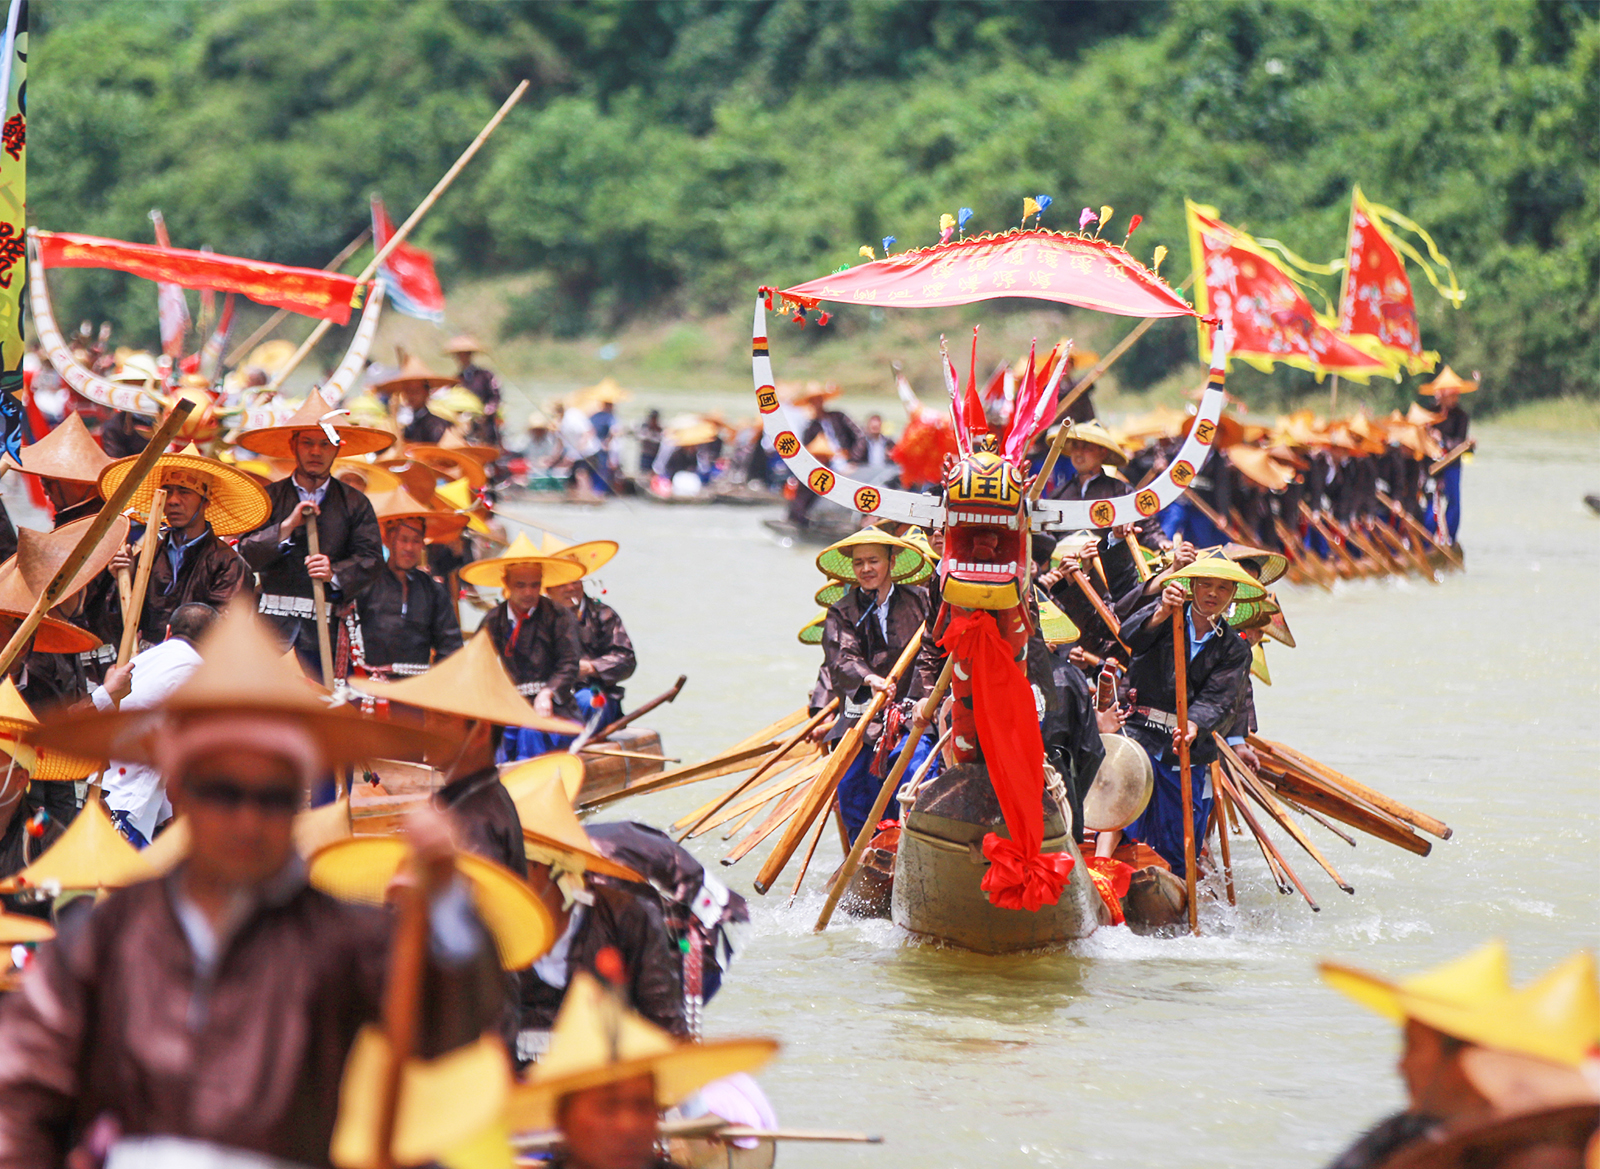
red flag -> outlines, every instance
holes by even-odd
[[[1186,201],[1193,264],[1205,277],[1196,284],[1196,304],[1200,312],[1213,314],[1232,326],[1234,337],[1230,355],[1268,372],[1279,363],[1321,374],[1332,373],[1364,382],[1374,374],[1388,374],[1391,369],[1335,332],[1330,323],[1319,316],[1288,274],[1253,238],[1218,219],[1216,210]],[[1210,329],[1200,327],[1200,353],[1202,361],[1210,360]]]
[[[445,318],[444,295],[430,254],[403,241],[392,251],[379,269],[378,276],[393,307],[402,313],[441,324]],[[373,197],[372,204],[374,246],[380,252],[395,232],[381,199]]]
[[[1437,353],[1423,352],[1414,304],[1413,291],[1404,264],[1388,232],[1357,186],[1354,190],[1345,271],[1339,306],[1339,330],[1373,357],[1413,373],[1432,370],[1440,359]]]

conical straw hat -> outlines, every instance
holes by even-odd
[[[558,751],[530,758],[507,766],[501,775],[501,781],[511,795],[514,802],[522,796],[547,781],[551,774],[559,776],[562,788],[569,805],[575,802],[586,774],[586,766],[581,758],[569,752]]]
[[[368,388],[374,392],[402,392],[409,389],[424,388],[430,391],[456,384],[458,380],[455,376],[435,374],[415,355],[405,354],[399,372],[381,382],[370,383]]]
[[[403,452],[404,457],[429,467],[445,477],[452,479],[465,479],[475,488],[483,486],[487,481],[487,475],[482,460],[465,451],[438,444],[413,443],[405,445]]]
[[[1041,595],[1038,602],[1041,636],[1047,645],[1071,644],[1077,642],[1081,635],[1081,631],[1066,613],[1046,597]]]
[[[438,487],[432,498],[433,503],[440,508],[456,511],[467,516],[469,529],[488,537],[492,534],[484,515],[488,510],[476,497],[469,483],[465,479],[448,482]]]
[[[175,725],[196,716],[236,713],[281,718],[298,724],[317,740],[324,763],[330,767],[369,758],[419,758],[427,748],[447,746],[440,737],[421,728],[364,717],[348,706],[330,706],[327,697],[308,685],[303,675],[288,664],[274,635],[246,602],[231,603],[198,644],[201,664],[159,707],[150,710],[68,713],[45,721],[35,738],[38,744],[101,758],[157,763],[159,746]]]
[[[505,569],[522,565],[540,566],[543,571],[543,583],[546,588],[579,580],[585,575],[583,566],[569,559],[555,558],[543,554],[524,533],[519,533],[508,548],[497,557],[475,561],[464,566],[459,572],[459,578],[469,584],[498,588],[502,587]]]
[[[545,849],[559,853],[577,868],[634,882],[645,883],[645,879],[635,871],[606,857],[594,846],[574,812],[562,776],[553,771],[539,776],[531,776],[517,782],[514,790],[510,790],[517,807],[525,841],[539,849]]]
[[[29,588],[14,557],[0,566],[0,637],[8,641],[32,609],[38,598],[36,593]],[[68,622],[46,614],[38,624],[33,638],[32,651],[43,653],[81,653],[96,649],[101,643],[99,636]]]
[[[62,890],[89,890],[122,887],[154,878],[160,872],[118,833],[103,805],[96,799],[90,798],[58,839],[35,861],[13,877],[0,882],[0,891],[13,892],[25,888],[41,889],[52,884]]]
[[[36,943],[50,940],[55,937],[55,929],[49,922],[39,918],[6,912],[0,912],[0,945],[12,946],[17,944]]]
[[[1222,555],[1235,562],[1244,564],[1248,572],[1252,566],[1248,562],[1252,562],[1259,575],[1253,574],[1261,585],[1269,585],[1277,582],[1287,572],[1288,560],[1284,554],[1250,545],[1231,542],[1222,547]]]
[[[1447,363],[1444,368],[1434,379],[1420,387],[1421,392],[1434,395],[1443,390],[1454,390],[1462,394],[1474,392],[1479,389],[1480,381],[1476,377],[1470,380],[1461,378]]]
[[[1407,1003],[1425,1000],[1437,1003],[1464,1005],[1500,1002],[1510,994],[1509,955],[1503,942],[1496,938],[1466,955],[1404,980],[1392,981],[1362,970],[1330,962],[1318,964],[1324,980],[1362,1005],[1399,1024],[1407,1018]]]
[[[386,530],[386,524],[403,519],[417,519],[423,521],[426,541],[430,543],[451,541],[461,534],[469,522],[466,516],[426,507],[401,486],[392,490],[369,494],[380,528]]]
[[[485,352],[485,347],[476,337],[470,334],[459,334],[449,340],[444,347],[444,353],[474,353]]]
[[[897,582],[906,582],[922,573],[927,563],[925,554],[909,541],[876,527],[868,527],[855,532],[824,549],[816,559],[817,568],[831,578],[852,584],[857,583],[850,550],[858,545],[873,544],[886,546],[891,549],[891,579]]]
[[[828,583],[821,587],[814,595],[814,601],[826,609],[836,603],[843,598],[852,586],[844,582],[830,579]]]
[[[432,501],[440,488],[440,474],[436,469],[418,461],[402,457],[380,459],[376,466],[394,476],[403,487],[414,497],[423,501]],[[467,489],[470,497],[470,485],[464,480],[460,480],[462,487]],[[452,480],[447,486],[456,482]]]
[[[0,751],[23,767],[32,779],[43,781],[77,781],[93,774],[100,766],[96,760],[68,755],[58,751],[37,749],[28,741],[40,725],[10,677],[0,678]]]
[[[522,970],[549,950],[557,938],[550,911],[527,884],[502,866],[470,853],[456,852],[455,867],[471,883],[476,909],[495,939],[503,969]],[[338,899],[372,905],[384,904],[389,886],[408,856],[409,846],[399,838],[389,836],[351,838],[325,846],[310,859],[307,877],[313,886]]]
[[[50,532],[42,532],[27,528],[18,528],[18,547],[13,560],[29,590],[36,596],[42,593],[64,564],[97,518],[90,516],[67,524]],[[126,542],[130,525],[126,517],[114,518],[103,537],[60,595],[63,600],[84,588],[108,566],[111,560]]]
[[[546,531],[542,531],[540,548],[541,554],[554,558],[573,560],[583,567],[586,576],[592,574],[609,562],[620,551],[617,542],[609,540],[594,540],[571,544]]]
[[[332,470],[333,476],[365,493],[380,493],[394,490],[402,485],[401,477],[393,471],[376,463],[370,463],[360,458],[343,458],[335,460]]]
[[[514,1086],[506,1118],[513,1132],[553,1128],[556,1104],[564,1095],[649,1074],[654,1078],[658,1106],[663,1109],[675,1106],[710,1081],[760,1067],[779,1049],[772,1039],[739,1039],[692,1043],[681,1043],[641,1017],[585,970],[573,974],[552,1032],[550,1048],[525,1083]]]
[[[1224,457],[1238,472],[1251,482],[1269,491],[1276,492],[1282,490],[1295,480],[1293,471],[1276,460],[1264,450],[1259,447],[1244,443],[1238,443],[1223,449]]]
[[[329,406],[319,392],[313,391],[284,423],[240,432],[234,439],[235,445],[263,456],[290,460],[294,459],[293,440],[295,434],[331,426],[340,439],[339,450],[340,457],[347,458],[382,451],[394,443],[394,436],[386,431],[352,424],[347,414]]]
[[[1118,467],[1127,466],[1128,454],[1112,434],[1099,421],[1091,420],[1083,423],[1066,423],[1066,441],[1086,443],[1098,447],[1106,453],[1105,462]]]
[[[1251,647],[1251,657],[1250,674],[1267,686],[1272,686],[1272,681],[1264,650],[1264,645],[1259,643]]]
[[[192,444],[180,453],[163,455],[129,500],[129,505],[138,515],[147,517],[157,487],[172,485],[188,487],[206,496],[205,518],[217,536],[232,536],[252,531],[264,524],[272,509],[266,493],[249,474],[235,466],[204,456]],[[100,475],[101,496],[109,500],[130,473],[139,455],[111,462]]]
[[[612,405],[632,398],[631,392],[621,386],[614,377],[608,376],[597,383],[577,391],[573,398],[585,403],[601,403]]]
[[[1258,599],[1266,592],[1253,577],[1238,565],[1220,555],[1204,556],[1171,575],[1168,580],[1183,584],[1186,589],[1192,589],[1191,581],[1195,579],[1209,579],[1227,581],[1237,584],[1233,603]]]
[[[440,661],[424,673],[394,681],[380,681],[368,678],[350,678],[350,685],[361,692],[389,701],[473,721],[486,721],[497,725],[527,727],[556,734],[577,735],[584,727],[569,720],[538,715],[508,676],[487,629],[482,627],[459,650]]]
[[[818,613],[799,630],[797,638],[800,643],[806,645],[822,645],[825,623],[827,615],[825,610]]]
[[[1451,1001],[1401,986],[1396,1001],[1404,1015],[1471,1044],[1526,1056],[1577,1069],[1600,1045],[1600,991],[1593,954],[1580,950],[1522,989],[1501,995]]]
[[[112,460],[89,433],[80,415],[72,413],[40,440],[20,447],[20,460],[13,460],[8,454],[0,457],[0,469],[11,469],[48,478],[96,485],[102,471]]]

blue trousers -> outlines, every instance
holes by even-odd
[[[1180,770],[1175,763],[1170,766],[1153,757],[1154,788],[1151,800],[1144,813],[1124,829],[1125,836],[1149,846],[1169,863],[1175,876],[1186,877]],[[1209,764],[1193,764],[1191,768],[1196,849],[1202,847],[1213,800],[1209,784]]]
[[[1163,532],[1170,540],[1180,529],[1186,540],[1201,547],[1208,547],[1226,543],[1227,539],[1204,514],[1181,497],[1160,512],[1159,519]]]
[[[529,728],[507,727],[497,754],[497,762],[509,762],[565,750],[574,740],[575,736],[561,735]],[[590,686],[576,691],[575,700],[578,708],[585,721],[593,716],[595,698],[597,691]],[[622,717],[622,706],[616,699],[606,696],[604,702],[605,708],[598,725],[602,728]]]
[[[864,745],[839,783],[838,794],[842,816],[852,843],[864,827],[869,827],[866,822],[882,785],[883,777],[873,776],[870,771],[873,751]],[[915,775],[934,747],[936,741],[934,736],[926,734],[912,749],[912,757],[902,778],[902,783]],[[901,810],[896,799],[891,798],[883,814],[884,819],[901,819]],[[899,754],[907,748],[903,744],[886,765],[892,767]],[[936,774],[940,765],[936,762],[929,774]]]
[[[1458,459],[1441,472],[1439,481],[1440,493],[1444,496],[1445,526],[1452,541],[1456,538],[1461,516],[1461,479],[1462,461]],[[1438,530],[1435,512],[1434,499],[1430,497],[1425,524],[1431,532]]]

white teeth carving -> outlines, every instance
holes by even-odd
[[[971,675],[957,662],[953,668],[955,676],[962,681],[967,681]]]
[[[973,744],[961,736],[955,736],[955,742],[958,748],[964,751],[973,749]]]

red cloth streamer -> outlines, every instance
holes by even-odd
[[[1033,911],[1058,901],[1075,863],[1070,853],[1041,854],[1043,826],[1043,749],[1032,688],[992,617],[985,612],[957,610],[939,644],[966,666],[971,676],[974,717],[981,749],[1011,840],[989,832],[981,849],[991,865],[980,886],[997,907]]]
[[[1112,925],[1124,924],[1125,918],[1121,906],[1121,899],[1127,895],[1134,869],[1127,864],[1111,857],[1091,856],[1086,859],[1090,877],[1110,913]]]

